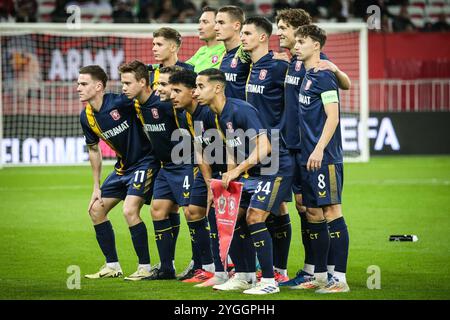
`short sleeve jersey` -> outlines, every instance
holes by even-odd
[[[294,55],[291,60],[285,80],[285,111],[284,115],[285,119],[285,124],[283,133],[286,143],[287,148],[291,150],[300,150],[300,128],[298,120],[298,107],[299,109],[298,101],[299,93],[301,84],[306,72],[306,70],[302,62]],[[324,60],[328,60],[327,56],[321,52],[319,57]]]
[[[161,100],[154,90],[147,101],[143,103],[135,100],[135,110],[154,148],[155,157],[164,164],[170,164],[173,162],[172,155],[172,149],[177,145],[186,141],[184,139],[172,141],[172,135],[175,130],[180,129],[181,135],[190,135],[186,129],[181,128],[179,123],[182,118],[182,114],[173,108],[172,104]],[[191,158],[191,154],[182,154],[180,158],[184,161]],[[179,164],[184,164],[180,162]]]
[[[218,130],[220,130],[226,142],[227,147],[233,149],[235,159],[238,164],[248,158],[252,151],[252,141],[259,135],[266,133],[270,140],[270,135],[264,127],[261,120],[258,110],[248,103],[240,99],[228,98],[222,112],[218,117]],[[286,175],[290,175],[289,171],[291,159],[288,153],[284,152],[277,152],[277,161],[279,161],[279,166],[270,174]],[[271,167],[271,161],[266,161],[271,159],[265,159],[264,163],[258,163],[249,170],[248,175],[262,175],[262,168],[267,168]],[[272,155],[273,156],[275,150],[273,150]]]
[[[100,139],[106,142],[115,152],[117,156],[117,161],[115,165],[115,169],[118,174],[123,174],[135,166],[140,164],[144,161],[155,161],[153,154],[152,147],[140,124],[133,106],[133,100],[128,99],[125,95],[108,93],[103,96],[103,104],[98,112],[88,103],[80,115],[80,121],[87,145],[94,145],[99,143]]]
[[[194,136],[194,140],[197,144],[201,144],[204,159],[211,167],[213,173],[223,172],[227,172],[226,157],[226,151],[225,144],[220,134],[217,129],[216,116],[207,106],[199,105],[196,109],[192,116],[193,118],[195,131]],[[221,154],[215,153],[217,145],[222,145]]]
[[[301,163],[306,164],[310,156],[317,144],[322,134],[327,116],[325,112],[324,106],[330,103],[339,103],[339,96],[337,80],[335,75],[329,71],[322,71],[314,72],[312,69],[307,71],[302,83],[299,94],[299,102],[300,106],[298,115],[301,131]],[[325,149],[322,163],[325,165],[330,164],[343,163],[343,158],[340,123],[340,121],[330,141]]]

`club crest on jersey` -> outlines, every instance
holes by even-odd
[[[227,129],[227,131],[231,132],[230,133],[234,132],[234,131],[233,127],[232,122],[228,122],[226,123]]]
[[[113,119],[117,121],[118,120],[119,120],[121,116],[120,115],[120,114],[117,109],[115,109],[111,111],[110,114]]]
[[[262,69],[259,74],[259,78],[260,80],[264,80],[265,79],[267,74],[267,70],[266,69]]]
[[[220,214],[224,214],[226,210],[226,201],[227,203],[226,199],[222,194],[218,200],[218,213]]]
[[[238,63],[238,62],[237,58],[233,58],[230,66],[232,67],[230,68],[236,68]]]
[[[305,90],[309,90],[312,84],[312,81],[308,79],[306,85],[305,86]]]
[[[159,115],[158,110],[157,108],[152,108],[151,110],[153,118],[155,119],[159,119]]]
[[[214,64],[218,62],[219,58],[217,55],[214,55],[212,58],[211,62]]]
[[[302,61],[297,61],[295,65],[295,71],[297,71],[297,72],[301,70]]]

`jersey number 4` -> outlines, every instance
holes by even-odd
[[[189,190],[190,188],[189,180],[189,176],[186,175],[184,179],[183,186],[184,189]]]

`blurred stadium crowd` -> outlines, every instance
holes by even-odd
[[[264,15],[273,20],[277,10],[285,8],[302,8],[309,12],[316,22],[357,22],[366,20],[373,12],[366,9],[374,4],[380,8],[381,16],[381,32],[421,31],[425,32],[436,31],[450,31],[450,0],[301,0],[279,0],[275,1],[261,0],[98,0],[0,0],[0,22],[65,22],[69,15],[66,10],[69,5],[78,5],[81,9],[81,17],[83,22],[105,23],[196,23],[201,12],[201,8],[208,5],[217,7],[229,4],[238,5],[249,15]]]

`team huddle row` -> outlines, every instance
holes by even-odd
[[[97,64],[80,68],[77,91],[86,108],[81,112],[80,120],[88,148],[94,181],[94,189],[88,210],[94,225],[97,240],[107,262],[99,272],[85,276],[91,279],[123,276],[116,250],[113,227],[107,217],[111,209],[123,200],[123,210],[139,262],[137,271],[124,279],[132,281],[178,279],[200,287],[212,287],[216,290],[240,290],[247,294],[270,294],[279,292],[281,287],[296,289],[314,289],[319,293],[347,292],[346,270],[349,242],[348,233],[340,205],[343,182],[343,161],[339,120],[339,89],[350,89],[350,79],[321,52],[326,40],[325,31],[312,24],[310,15],[301,9],[282,10],[277,13],[278,34],[281,46],[291,53],[274,53],[268,49],[273,25],[264,17],[245,18],[242,10],[234,5],[218,9],[205,8],[199,20],[199,38],[207,43],[186,63],[178,61],[177,53],[181,45],[181,36],[175,29],[161,28],[153,33],[153,53],[158,65],[149,65],[137,60],[125,63],[119,68],[123,94],[105,93],[107,74]],[[228,188],[231,181],[240,181],[243,186],[237,221],[229,251],[229,263],[225,267],[220,258],[218,230],[210,185],[211,179],[220,179],[224,188]],[[301,232],[305,255],[304,265],[292,279],[288,278],[287,265],[292,231],[287,203],[291,201],[293,192],[301,224]],[[180,224],[180,206],[185,216],[191,236],[192,260],[184,271],[176,276],[175,251]],[[140,217],[141,206],[149,203],[160,263],[151,267],[146,226]],[[117,154],[115,169],[101,185],[102,156],[98,144],[100,139],[107,143]]]

